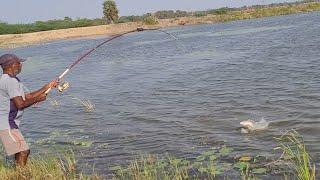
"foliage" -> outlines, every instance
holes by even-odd
[[[76,162],[73,151],[61,153],[64,155],[59,155],[59,157],[55,157],[47,155],[41,156],[32,157],[27,163],[26,167],[20,167],[15,168],[11,167],[7,167],[4,162],[0,162],[0,175],[1,179],[7,180],[26,179],[79,179],[83,180],[88,179],[103,179],[97,175],[85,175],[77,171]]]
[[[222,7],[224,8],[214,9],[207,10],[207,13],[210,14],[218,15],[227,14],[228,11],[231,11],[231,8],[226,7]]]
[[[230,154],[226,153],[231,153],[232,149],[225,147],[221,148],[223,149],[217,150],[212,149],[204,152],[197,157],[193,160],[189,160],[175,157],[167,155],[166,157],[162,158],[158,158],[157,156],[153,155],[142,156],[141,158],[131,162],[127,167],[116,166],[110,169],[114,172],[116,179],[167,179],[197,179],[206,178],[210,179],[214,178],[218,175],[232,168],[231,164],[225,163],[219,164],[218,159],[222,158]]]
[[[229,179],[228,174],[234,170],[238,171],[240,177],[236,179],[244,179],[248,180],[259,179],[267,174],[272,178],[274,173],[287,178],[287,173],[292,174],[292,177],[296,177],[300,180],[315,180],[316,174],[315,164],[311,160],[309,153],[307,151],[302,138],[296,131],[290,131],[279,138],[275,138],[279,141],[279,147],[275,149],[280,149],[284,152],[280,159],[284,159],[283,162],[277,162],[278,160],[267,163],[267,157],[259,156],[252,157],[247,155],[230,158],[231,153],[234,154],[233,150],[225,146],[219,149],[213,148],[200,154],[199,156],[191,159],[187,159],[169,156],[162,158],[160,158],[154,155],[143,156],[139,159],[134,160],[128,166],[116,166],[110,169],[115,174],[115,179],[168,179]],[[269,165],[274,163],[277,164],[274,168]],[[232,176],[234,179],[237,175],[233,174]],[[286,164],[290,166],[284,169]],[[225,160],[227,159],[234,159],[231,161]],[[294,173],[290,170],[293,169]]]
[[[137,22],[142,21],[143,17],[142,19],[142,16],[122,16],[115,22],[118,23],[122,23],[133,22]]]
[[[194,12],[193,16],[198,17],[206,16],[207,15],[206,11],[197,11],[195,12]]]
[[[111,23],[115,22],[119,18],[118,14],[119,12],[116,5],[115,1],[111,0],[106,0],[103,4],[103,11],[104,17],[109,25],[109,23]]]
[[[157,18],[151,15],[148,15],[143,18],[143,23],[147,25],[153,25],[158,24],[158,22]]]
[[[65,17],[63,20],[59,20],[39,21],[34,22],[36,23],[28,24],[16,24],[0,23],[0,34],[16,34],[34,32],[44,31],[62,29],[78,27],[94,26],[99,25],[105,24],[105,21],[101,19],[95,19],[91,20],[87,19],[79,19],[73,20],[69,17]]]
[[[282,155],[280,159],[284,159],[284,160],[289,162],[289,167],[293,169],[295,172],[295,176],[300,180],[315,180],[316,178],[316,170],[315,163],[313,163],[304,143],[302,136],[296,131],[292,130],[293,131],[289,131],[280,137],[276,138],[279,142],[279,147],[275,148],[282,150]]]

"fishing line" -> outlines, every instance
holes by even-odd
[[[111,41],[127,34],[133,33],[134,32],[151,31],[158,31],[166,34],[173,38],[174,40],[178,40],[178,38],[169,33],[165,31],[160,29],[160,28],[149,29],[145,29],[141,27],[138,28],[134,30],[123,33],[112,37],[111,38],[104,41],[99,44],[93,48],[89,50],[84,54],[81,56],[72,64],[58,77],[58,80],[60,80],[75,66],[80,63],[83,59],[89,55],[97,49],[104,45],[105,44]],[[50,92],[51,88],[50,88],[44,93],[48,94]]]

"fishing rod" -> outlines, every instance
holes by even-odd
[[[169,33],[165,31],[160,29],[161,28],[145,29],[141,27],[138,28],[134,30],[130,31],[114,36],[113,37],[102,42],[93,48],[89,50],[84,54],[81,56],[72,64],[59,76],[57,80],[59,81],[60,80],[75,66],[82,60],[89,55],[94,51],[105,44],[115,39],[125,35],[128,34],[135,32],[148,31],[157,31],[162,32],[168,35],[173,38],[173,39],[178,40],[176,37]],[[61,92],[64,88],[66,88],[70,86],[67,84],[63,84],[64,87],[61,88]],[[50,88],[44,93],[47,94],[50,92],[51,88]],[[60,87],[59,90],[60,92]]]

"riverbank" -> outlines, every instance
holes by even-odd
[[[0,48],[13,48],[43,43],[55,40],[95,36],[102,35],[110,35],[120,34],[129,31],[133,30],[139,27],[152,28],[156,27],[161,28],[177,26],[183,25],[206,24],[224,22],[239,20],[252,19],[265,17],[285,15],[308,12],[320,10],[320,2],[312,2],[295,5],[286,5],[271,7],[256,8],[250,7],[244,10],[232,11],[219,15],[209,15],[198,17],[193,16],[189,17],[184,17],[171,19],[167,19],[157,20],[159,22],[157,24],[151,26],[147,25],[142,22],[135,22],[106,25],[86,27],[65,29],[56,30],[22,34],[14,34],[0,35]]]
[[[109,178],[122,180],[131,179],[137,180],[144,179],[228,179],[262,179],[266,177],[278,179],[290,179],[297,177],[302,180],[316,180],[316,167],[307,150],[302,137],[298,132],[292,130],[276,138],[278,145],[274,150],[282,153],[281,157],[268,158],[260,155],[252,156],[235,152],[232,149],[225,146],[219,147],[212,147],[195,158],[188,159],[176,157],[168,154],[161,158],[157,155],[150,155],[142,156],[124,166],[116,166],[108,168],[111,173]],[[91,175],[84,174],[79,168],[73,151],[66,151],[64,152],[58,152],[56,156],[47,156],[45,155],[33,157],[29,160],[27,166],[23,168],[13,168],[0,161],[0,178],[9,180],[20,179],[79,179],[83,180],[88,179],[104,179],[106,178],[94,172],[93,168]]]

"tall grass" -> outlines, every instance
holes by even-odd
[[[279,142],[279,147],[278,147],[274,149],[278,149],[282,150],[282,154],[281,158],[289,162],[288,164],[290,168],[294,169],[294,173],[298,180],[315,180],[316,178],[316,168],[315,163],[313,163],[309,153],[308,152],[302,137],[297,131],[293,130],[287,132],[280,137],[276,138]]]
[[[159,179],[164,180],[202,179],[259,179],[259,177],[267,177],[272,178],[273,174],[266,174],[274,170],[267,167],[266,162],[262,156],[258,156],[254,157],[239,155],[229,158],[234,153],[231,148],[223,147],[218,149],[213,148],[200,154],[199,156],[189,159],[173,157],[168,155],[161,158],[155,155],[150,155],[142,156],[135,160],[124,166],[117,166],[110,168],[114,175],[114,179],[127,180],[127,179],[140,180],[155,180]],[[70,151],[62,153],[56,157],[45,155],[33,157],[29,160],[26,167],[20,168],[7,168],[4,162],[0,162],[0,179],[8,180],[25,179],[60,179],[64,180],[71,179],[78,179],[82,180],[89,179],[103,179],[102,177],[93,172],[92,175],[86,175],[78,169],[74,153]],[[302,137],[297,131],[292,130],[275,139],[278,141],[279,146],[274,149],[283,150],[280,159],[283,163],[278,163],[278,167],[273,167],[276,172],[279,169],[285,169],[283,175],[286,180],[288,172],[291,175],[299,180],[316,180],[316,167],[311,158],[307,150]]]
[[[73,152],[66,152],[68,153],[63,153],[63,155],[59,157],[48,156],[44,155],[30,158],[30,159],[25,167],[7,167],[4,162],[0,162],[0,176],[1,180],[14,180],[45,179],[59,179],[63,180],[72,179],[79,179],[83,180],[90,179],[102,179],[101,177],[95,174],[91,175],[86,175],[81,172],[78,172],[76,165],[76,161]]]
[[[182,158],[175,157],[168,155],[162,158],[159,158],[155,155],[147,155],[133,161],[127,166],[117,166],[111,168],[115,175],[114,179],[127,180],[125,179],[142,180],[140,179],[154,180],[158,179],[165,180],[171,180],[194,179],[214,179],[218,176],[231,169],[232,167],[230,163],[224,163],[220,164],[219,159],[227,156],[232,150],[232,149],[225,147],[221,149],[217,150],[210,150],[204,152],[193,160],[189,160]]]
[[[234,161],[226,160],[231,151],[231,149],[225,147],[219,150],[211,150],[204,152],[199,156],[194,159],[189,160],[170,156],[161,159],[154,155],[150,155],[144,156],[131,162],[126,166],[116,166],[111,169],[115,175],[114,179],[118,179],[122,180],[131,179],[138,180],[142,179],[153,180],[162,179],[166,180],[173,179],[177,180],[188,179],[231,179],[243,179],[247,180],[252,179],[258,179],[266,175],[270,178],[278,178],[281,176],[286,179],[289,177],[295,177],[300,180],[316,180],[316,169],[315,165],[312,161],[301,136],[295,131],[291,131],[277,138],[279,145],[276,149],[281,149],[283,153],[280,158],[281,162],[271,168],[266,161],[268,158],[260,156],[253,157],[240,155],[240,158],[234,157]],[[233,174],[229,176],[233,171]]]

